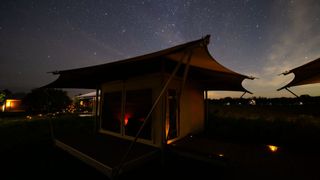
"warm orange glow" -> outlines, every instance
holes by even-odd
[[[9,109],[16,108],[18,105],[20,101],[20,100],[11,99],[7,99],[5,105],[5,109]]]
[[[168,141],[165,143],[170,144],[175,141],[171,139],[172,140],[166,140]]]
[[[80,106],[83,106],[83,101],[80,101]]]
[[[6,107],[9,108],[10,108],[11,105],[11,101],[10,100],[6,100]]]
[[[273,145],[267,145],[267,146],[271,152],[275,152],[278,151],[278,147]]]
[[[166,120],[165,127],[165,135],[166,139],[167,139],[169,131],[169,120]],[[168,141],[167,144],[169,144]]]
[[[124,122],[125,127],[128,123],[130,117],[131,118],[132,115],[127,113],[126,115],[125,113]]]

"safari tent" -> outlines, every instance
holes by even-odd
[[[309,84],[320,83],[320,58],[319,58],[312,61],[301,66],[295,68],[285,72],[281,74],[286,75],[293,73],[295,75],[293,80],[286,85],[278,89],[278,91],[285,89],[294,94],[295,95],[293,92],[288,89],[288,88],[296,86],[304,85]]]
[[[24,109],[22,105],[22,100],[18,99],[6,99],[1,107],[1,111],[4,112],[23,112],[24,110]]]
[[[204,130],[206,119],[206,106],[207,90],[220,90],[250,92],[243,88],[242,81],[251,78],[233,71],[218,63],[209,53],[208,47],[210,35],[203,38],[167,49],[152,53],[128,59],[95,66],[53,72],[54,75],[59,75],[58,79],[44,87],[49,88],[76,88],[95,89],[97,93],[96,124],[96,132],[104,137],[104,141],[108,138],[113,140],[107,142],[122,142],[129,145],[114,148],[111,159],[116,159],[111,163],[104,157],[107,162],[100,161],[96,153],[82,151],[79,145],[72,146],[60,139],[54,139],[57,145],[76,156],[110,176],[120,169],[133,163],[150,157],[152,153],[147,153],[142,151],[152,152],[163,149],[166,145],[185,137],[189,134],[196,133]],[[103,155],[108,157],[108,152]],[[110,151],[110,145],[106,152]],[[98,149],[100,147],[90,147]]]

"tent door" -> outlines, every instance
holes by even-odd
[[[167,115],[166,122],[166,127],[167,133],[166,131],[167,136],[167,140],[170,140],[175,138],[178,137],[179,128],[178,119],[179,119],[178,112],[178,103],[177,94],[176,90],[169,89],[167,93],[167,106],[166,117]]]

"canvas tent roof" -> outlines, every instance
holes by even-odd
[[[247,76],[237,73],[219,64],[210,54],[207,47],[210,37],[209,35],[204,38],[156,52],[120,61],[87,67],[53,72],[53,74],[57,74],[60,75],[58,79],[44,87],[51,88],[80,88],[93,89],[97,88],[100,83],[111,81],[126,79],[130,77],[165,71],[170,74],[176,65],[185,54],[190,53],[190,64],[188,74],[188,79],[196,80],[207,90],[226,90],[250,92],[243,88],[241,83],[245,79],[253,79]],[[183,65],[180,69],[180,75],[181,75],[187,62],[183,60]]]
[[[86,98],[95,97],[96,95],[96,91],[92,91],[94,92],[85,93],[87,94],[82,94],[76,97],[81,98]]]
[[[289,83],[283,87],[277,90],[281,90],[289,87],[302,85],[309,84],[320,83],[320,58],[317,59],[303,65],[293,69],[282,74],[286,75],[292,73],[294,73],[295,76],[293,80]]]

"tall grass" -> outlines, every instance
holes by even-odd
[[[207,129],[207,134],[211,137],[216,137],[228,140],[249,143],[277,144],[283,146],[291,146],[305,148],[312,148],[317,147],[320,139],[320,120],[315,107],[311,110],[309,107],[308,111],[304,111],[305,107],[298,106],[294,107],[279,107],[235,106],[219,106],[211,105],[209,113],[209,119]]]

